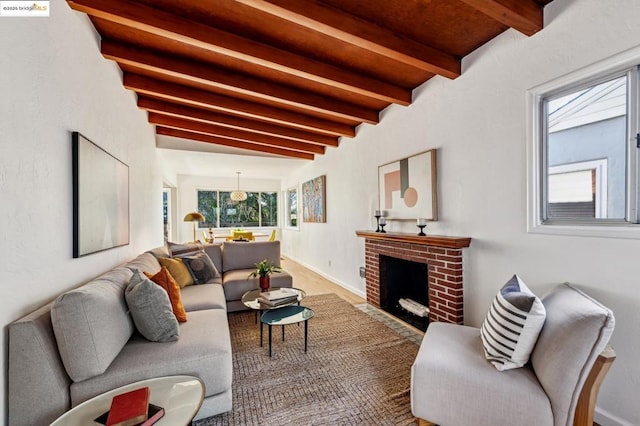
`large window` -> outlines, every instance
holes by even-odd
[[[278,199],[276,192],[248,192],[246,201],[234,202],[230,197],[231,191],[197,190],[198,211],[204,215],[206,220],[200,223],[198,227],[205,228],[212,227],[219,228],[232,227],[265,227],[278,226]]]
[[[638,126],[638,72],[636,66],[607,74],[598,74],[597,78],[584,79],[579,83],[564,84],[544,92],[535,94],[538,132],[534,142],[534,173],[530,175],[531,193],[535,195],[532,203],[534,220],[529,222],[532,227],[613,227],[638,223],[637,196],[638,141],[636,137]]]

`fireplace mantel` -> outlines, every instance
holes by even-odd
[[[428,293],[429,321],[442,321],[463,324],[463,265],[462,250],[470,246],[471,238],[433,235],[422,236],[406,233],[384,233],[372,231],[356,231],[356,235],[365,239],[365,266],[366,294],[367,302],[377,307],[386,307],[386,295],[380,286],[380,256],[387,256],[428,264],[428,276],[424,291]]]
[[[423,245],[436,247],[451,248],[468,248],[471,242],[471,238],[465,237],[442,236],[438,235],[417,236],[417,234],[403,233],[384,233],[372,231],[356,231],[356,235],[365,239],[380,240],[406,243]]]

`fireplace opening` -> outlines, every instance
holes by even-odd
[[[428,308],[429,304],[428,295],[428,264],[415,262],[388,256],[380,255],[379,260],[380,305],[382,309],[409,324],[421,330],[426,331],[429,321]]]

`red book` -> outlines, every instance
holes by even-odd
[[[113,398],[106,425],[109,426],[132,426],[147,420],[147,413],[150,391],[148,387],[143,387],[132,391],[117,395]]]

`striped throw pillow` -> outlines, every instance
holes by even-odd
[[[167,246],[169,253],[171,257],[180,257],[195,254],[199,252],[204,252],[204,246],[200,242],[179,244],[167,241]]]
[[[500,371],[521,367],[527,363],[545,321],[546,313],[544,306],[539,298],[535,296],[518,276],[514,275],[501,289],[496,296],[491,306],[480,332],[486,358]]]

